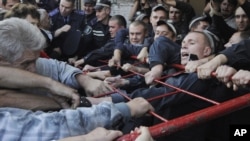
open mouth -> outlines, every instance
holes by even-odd
[[[181,53],[181,57],[184,58],[186,58],[190,56],[190,54],[186,52],[182,52],[184,53]]]
[[[182,54],[181,52],[181,57],[184,61],[184,59],[190,61],[198,60],[198,56],[196,54],[186,53],[188,52],[183,52]]]

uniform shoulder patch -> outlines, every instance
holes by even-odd
[[[49,13],[50,18],[51,17],[59,13],[59,11],[60,13],[59,8],[57,8],[55,9],[50,12]]]

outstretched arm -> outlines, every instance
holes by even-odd
[[[135,0],[133,6],[130,10],[130,12],[128,17],[129,21],[133,21],[134,15],[135,15],[137,10],[139,6],[139,0]]]
[[[25,109],[36,111],[38,110],[47,111],[59,110],[62,109],[62,106],[54,100],[51,98],[47,96],[38,95],[21,92],[19,90],[15,90],[1,89],[0,92],[0,107],[9,107]],[[65,108],[69,108],[69,105],[66,103],[64,103],[64,106],[68,106]]]
[[[48,90],[53,94],[73,99],[72,104],[73,102],[72,108],[76,108],[79,104],[80,98],[78,95],[76,90],[69,87],[51,79],[52,78],[42,76],[37,74],[22,70],[13,68],[5,67],[0,67],[0,86],[6,88],[15,88],[19,89],[24,88],[42,88]],[[63,108],[67,108],[69,107],[65,107]]]
[[[108,130],[102,127],[99,127],[93,130],[89,133],[84,135],[77,136],[65,138],[63,139],[58,140],[61,141],[96,141],[100,140],[105,141],[110,141],[114,140],[118,137],[122,135],[122,132],[117,130]]]
[[[98,127],[112,128],[116,128],[122,121],[130,118],[131,117],[139,117],[143,115],[147,112],[153,109],[151,105],[143,98],[136,98],[127,103],[123,103],[113,104],[108,102],[104,102],[98,105],[93,105],[92,107],[84,108],[77,108],[76,110],[70,109],[62,110],[58,112],[46,113],[40,111],[35,113],[30,111],[26,110],[11,108],[0,108],[0,128],[2,132],[6,132],[2,136],[2,138],[9,140],[10,138],[14,140],[39,140],[41,133],[43,136],[43,140],[48,140],[59,139],[72,136],[76,136],[86,134]],[[25,128],[25,134],[22,133]]]

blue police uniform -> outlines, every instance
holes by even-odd
[[[85,20],[88,25],[92,27],[97,23],[97,19],[96,14],[94,11],[93,13],[85,16]]]
[[[71,30],[78,30],[83,31],[83,30],[85,27],[85,20],[84,13],[83,11],[75,10],[68,16],[67,17],[63,17],[60,13],[59,9],[58,8],[54,10],[49,13],[50,19],[51,17],[52,24],[51,31],[53,32],[58,29],[67,24],[71,26]]]
[[[59,47],[62,49],[64,42],[67,38],[68,33],[72,32],[73,31],[77,31],[77,30],[81,31],[81,35],[84,35],[84,30],[87,24],[86,24],[85,20],[85,16],[83,11],[75,10],[69,15],[65,17],[62,16],[60,12],[59,8],[57,8],[55,9],[49,13],[49,15],[51,19],[52,24],[51,28],[51,32],[54,34],[55,31],[65,25],[70,25],[71,27],[69,31],[69,32],[62,33],[61,35],[53,39],[52,43],[54,47]],[[63,60],[67,60],[68,56],[69,57],[71,56],[64,55],[68,53],[62,52],[62,54],[58,59],[58,57],[55,59]],[[81,38],[81,42],[85,38]],[[76,55],[74,54],[70,55],[72,56]]]
[[[98,48],[102,47],[110,38],[109,27],[110,26],[102,24],[101,22],[97,22],[93,27],[93,39],[95,48]]]

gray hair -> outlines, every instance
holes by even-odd
[[[44,9],[40,8],[36,10],[39,12],[40,16],[40,21],[44,20],[45,16],[46,18],[47,11]]]
[[[31,24],[27,21],[23,19],[17,18],[10,18],[2,21],[0,21],[0,57],[5,59],[5,61],[12,62],[13,62],[20,58],[27,49],[29,50],[36,51],[42,50],[45,46],[46,44],[44,36],[43,36],[38,28]]]

